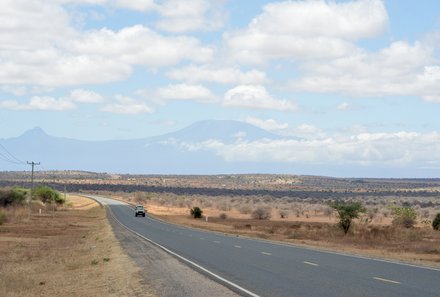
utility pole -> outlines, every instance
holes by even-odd
[[[32,162],[27,161],[29,162],[26,163],[32,166],[31,181],[31,188],[29,204],[29,219],[31,216],[31,208],[32,198],[34,187],[34,168],[36,165],[40,165],[40,162],[37,163],[32,161]]]

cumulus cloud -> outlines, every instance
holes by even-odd
[[[81,103],[98,103],[104,101],[104,97],[101,95],[95,92],[89,90],[79,89],[75,89],[71,91],[69,98],[73,101]]]
[[[248,123],[261,128],[268,131],[275,131],[284,130],[288,128],[289,127],[288,123],[279,123],[275,120],[274,119],[270,119],[264,120],[259,118],[253,117],[247,117],[244,121]]]
[[[133,10],[146,12],[147,11],[151,11],[157,9],[157,6],[154,0],[115,0],[113,5],[118,6],[124,8]]]
[[[33,110],[50,111],[61,111],[75,109],[76,105],[72,102],[68,100],[62,99],[56,99],[52,97],[46,96],[41,97],[39,96],[35,96],[30,99],[30,102],[22,103],[16,100],[6,100],[0,101],[0,109],[18,110],[25,111]]]
[[[157,92],[158,97],[162,99],[187,100],[192,100],[202,102],[212,102],[217,100],[215,95],[207,88],[201,85],[177,84],[173,85],[169,85],[166,87],[159,88]]]
[[[276,99],[269,94],[264,86],[256,85],[241,85],[227,91],[222,102],[223,106],[228,107],[235,107],[255,109],[263,109],[283,111],[297,111],[298,109],[297,105],[289,101]]]
[[[291,86],[297,90],[304,90],[312,92],[335,92],[353,95],[364,96],[405,95],[413,95],[422,97],[427,101],[436,97],[440,90],[440,67],[436,65],[433,56],[433,48],[419,42],[412,44],[398,40],[376,53],[361,52],[341,58],[331,60],[326,63],[309,62],[303,66],[304,76],[298,80],[292,81]]]
[[[69,95],[58,98],[47,96],[33,96],[29,101],[24,103],[20,101],[16,100],[6,100],[0,101],[0,108],[12,110],[43,110],[60,111],[69,110],[77,108],[77,103],[87,104],[88,103],[98,103],[104,100],[103,96],[95,92],[89,90],[81,89],[73,89]]]
[[[63,3],[95,3],[95,1],[42,1],[6,0],[0,12],[0,17],[3,21],[0,25],[0,42],[2,46],[0,50],[0,84],[10,85],[23,84],[50,86],[67,86],[110,82],[128,78],[132,71],[134,66],[141,65],[154,69],[174,65],[184,60],[199,63],[204,63],[210,60],[214,49],[201,45],[199,40],[193,37],[185,36],[168,36],[162,35],[142,25],[137,25],[116,30],[106,29],[82,31],[72,26],[72,20]],[[140,1],[121,1],[119,3],[137,3],[141,5]]]
[[[188,1],[184,0],[168,0],[157,7],[157,12],[161,15],[161,19],[156,23],[156,27],[165,31],[177,33],[202,30],[203,31],[209,31],[221,28],[224,24],[227,16],[223,10],[223,1],[197,0]]]
[[[287,1],[268,4],[263,7],[263,13],[253,19],[247,28],[233,32],[226,33],[223,40],[236,59],[251,63],[261,63],[271,59],[282,58],[299,59],[341,57],[357,50],[353,42],[360,39],[375,36],[384,31],[388,22],[388,16],[383,2],[379,0],[361,0],[343,3],[338,3],[331,1],[318,1],[309,0],[305,1]]]
[[[212,151],[225,160],[231,162],[273,162],[316,165],[322,164],[331,165],[365,166],[384,166],[399,168],[407,166],[418,168],[440,166],[440,161],[437,157],[440,153],[440,136],[437,132],[423,133],[400,131],[395,133],[363,133],[351,136],[335,136],[316,139],[302,139],[298,140],[288,139],[276,140],[240,141],[230,144],[225,144],[218,140],[211,140],[195,143],[177,143],[181,149],[195,151],[199,150]]]
[[[100,109],[103,112],[118,114],[122,114],[133,115],[145,113],[152,113],[153,109],[148,106],[144,103],[129,97],[120,95],[116,95],[115,98],[116,102],[107,104]]]
[[[268,81],[268,79],[265,72],[257,70],[242,71],[239,67],[216,67],[208,65],[196,66],[198,65],[191,65],[189,66],[172,70],[167,73],[167,76],[172,79],[185,81],[190,83],[205,82],[211,82],[223,84],[260,84]]]

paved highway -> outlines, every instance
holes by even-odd
[[[127,228],[164,249],[186,263],[245,296],[252,296],[345,297],[367,296],[402,297],[440,297],[440,270],[396,263],[310,249],[295,246],[220,234],[177,226],[159,221],[150,217],[134,217],[133,207],[117,201],[100,197],[93,197],[108,206],[113,217]]]

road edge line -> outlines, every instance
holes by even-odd
[[[260,297],[260,296],[222,277],[209,270],[198,264],[178,254],[159,244],[152,240],[142,235],[137,232],[130,229],[116,218],[113,213],[110,207],[106,205],[105,209],[106,208],[109,212],[112,218],[120,225],[128,231],[132,233],[146,241],[158,247],[169,254],[186,263],[194,267],[208,275],[217,280],[217,282],[225,285],[230,288],[233,288],[241,293],[245,293],[247,296],[256,297]]]

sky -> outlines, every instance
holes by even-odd
[[[0,14],[0,138],[15,137],[38,125],[50,135],[87,140],[129,139],[153,136],[181,129],[197,121],[210,119],[243,121],[280,135],[300,137],[300,141],[240,143],[227,149],[231,159],[252,158],[257,161],[271,155],[278,160],[316,165],[327,161],[334,165],[383,166],[426,169],[426,176],[439,176],[440,169],[440,0],[340,0],[265,1],[258,0],[3,0]]]

